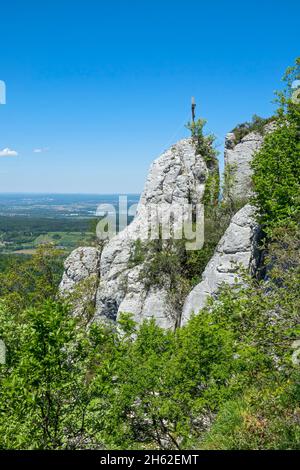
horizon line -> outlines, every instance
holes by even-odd
[[[117,195],[139,195],[142,193],[138,192],[121,192],[103,193],[99,193],[77,192],[26,192],[20,192],[13,191],[9,192],[0,192],[0,196],[3,195],[92,195],[96,196]]]

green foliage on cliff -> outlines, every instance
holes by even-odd
[[[217,205],[219,200],[220,182],[218,160],[217,161],[218,152],[214,146],[216,138],[213,134],[204,134],[204,127],[207,121],[201,118],[194,122],[190,122],[185,126],[191,131],[191,135],[196,147],[196,155],[200,155],[204,160],[209,171],[206,180],[205,193],[202,202],[208,207]]]
[[[174,318],[179,318],[183,303],[186,297],[193,287],[200,282],[204,270],[212,256],[218,243],[223,235],[230,222],[231,218],[237,210],[241,207],[239,203],[228,204],[220,201],[217,205],[207,205],[205,212],[204,235],[204,244],[201,249],[193,250],[188,250],[186,246],[187,239],[178,240],[172,239],[164,240],[160,237],[156,240],[149,242],[136,241],[128,265],[130,267],[142,265],[139,278],[143,282],[145,289],[149,289],[153,287],[165,288],[168,292],[169,301],[173,308]]]
[[[255,202],[260,210],[260,220],[265,226],[267,231],[271,232],[273,228],[279,225],[298,225],[300,218],[300,104],[292,98],[294,91],[291,87],[293,81],[300,78],[300,57],[295,66],[289,69],[284,79],[287,83],[286,90],[279,95],[280,106],[278,110],[276,129],[270,134],[265,137],[263,146],[256,155],[253,161],[254,177],[253,175],[254,188],[256,192]]]
[[[213,134],[209,134],[205,135],[204,132],[204,127],[207,121],[201,118],[194,122],[188,122],[187,127],[191,132],[192,139],[195,141],[196,147],[196,153],[203,157],[209,169],[217,164],[216,156],[217,158],[217,151],[214,149],[213,144],[215,140],[215,136]]]

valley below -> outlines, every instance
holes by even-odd
[[[118,212],[118,194],[104,195],[72,194],[19,194],[0,194],[0,256],[15,255],[22,256],[34,254],[39,245],[50,243],[68,253],[78,246],[82,245],[86,246],[92,244],[95,238],[95,230],[96,224],[99,219],[96,214],[99,204],[112,204]],[[128,195],[128,205],[138,202],[139,194]]]

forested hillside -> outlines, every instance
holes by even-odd
[[[278,97],[278,107],[272,131],[267,133],[253,160],[253,191],[252,202],[257,208],[257,221],[261,228],[261,263],[256,273],[241,272],[244,282],[222,286],[217,298],[211,297],[205,307],[193,315],[181,328],[167,329],[158,326],[152,318],[137,325],[126,311],[115,322],[91,322],[91,315],[72,315],[72,298],[63,298],[57,293],[62,271],[61,254],[55,247],[44,245],[22,265],[12,264],[0,275],[0,337],[6,345],[6,362],[0,365],[0,449],[300,449],[300,258],[300,108],[291,86],[300,76],[300,58],[288,71],[285,78],[286,88]],[[186,282],[189,289],[198,282],[204,268],[212,255],[218,240],[210,239],[210,243],[183,260],[191,271],[181,270],[181,258],[159,254],[155,264],[148,263],[149,275],[159,277],[161,269],[172,273],[177,283],[172,293],[179,304],[178,295],[186,295]],[[219,200],[211,196],[213,212],[206,214],[211,222],[218,220],[218,238],[222,235],[230,215],[237,210],[230,198]],[[145,256],[138,244],[136,256]],[[238,141],[244,131],[239,126]]]

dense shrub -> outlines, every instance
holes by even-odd
[[[297,448],[299,435],[298,406],[295,396],[298,381],[297,368],[292,362],[293,344],[299,333],[300,296],[297,287],[300,280],[300,263],[296,262],[299,249],[299,235],[292,232],[286,235],[284,244],[276,242],[269,247],[269,256],[273,261],[273,266],[268,273],[268,284],[248,278],[245,287],[227,288],[221,293],[218,302],[213,302],[185,326],[174,333],[160,329],[153,321],[145,323],[137,330],[132,323],[127,329],[126,339],[115,339],[114,344],[118,346],[112,358],[111,353],[104,359],[106,366],[96,370],[95,386],[109,390],[108,395],[98,401],[114,416],[113,428],[107,429],[110,446],[133,448],[148,447],[165,448],[188,448],[208,445],[210,432],[215,433],[214,426],[218,427],[218,418],[210,431],[210,426],[220,411],[221,418],[232,402],[240,403],[243,411],[251,397],[249,416],[244,427],[227,429],[222,439],[229,439],[221,445],[227,448],[245,448],[249,431],[248,448],[281,448],[286,445],[289,434],[289,448]],[[263,410],[262,421],[266,427],[263,434],[255,427]],[[242,410],[240,415],[234,414],[233,421],[241,424],[244,418]],[[286,270],[285,262],[289,264],[290,270]]]
[[[284,380],[279,374],[275,374],[272,381],[263,385],[250,388],[239,398],[226,402],[220,411],[216,420],[211,429],[204,437],[200,445],[200,449],[213,450],[264,450],[273,449],[282,450],[299,450],[300,434],[300,428],[299,424],[300,412],[298,407],[300,400],[300,386],[296,372],[290,381]]]
[[[215,140],[215,135],[211,134],[204,135],[204,127],[207,121],[201,118],[194,122],[189,122],[186,126],[191,132],[192,139],[194,140],[196,147],[196,154],[203,157],[209,169],[215,168],[218,164],[217,159],[217,152],[213,145]]]
[[[278,112],[277,124],[276,129],[265,137],[263,146],[256,155],[253,161],[253,165],[254,173],[253,178],[254,188],[256,193],[255,202],[260,210],[260,221],[266,226],[266,230],[272,231],[273,228],[279,225],[298,225],[300,218],[300,104],[293,102],[291,84],[295,79],[300,78],[300,59],[298,59],[295,67],[289,69],[285,79],[287,82],[287,88],[284,93],[280,94],[280,106]]]
[[[0,305],[0,336],[7,346],[6,364],[0,366],[0,399],[1,403],[0,416],[0,449],[45,449],[80,448],[86,438],[84,417],[89,400],[88,384],[86,378],[87,371],[88,345],[85,340],[85,332],[77,328],[75,320],[71,317],[68,307],[56,302],[48,301],[36,308],[28,308],[13,316],[2,301]]]
[[[63,262],[64,256],[62,251],[49,244],[44,244],[39,247],[33,256],[24,258],[10,256],[6,261],[5,270],[0,273],[0,297],[5,299],[7,305],[12,312],[19,311],[27,307],[36,305],[42,302],[46,299],[54,299],[57,295],[57,290],[63,271]]]

